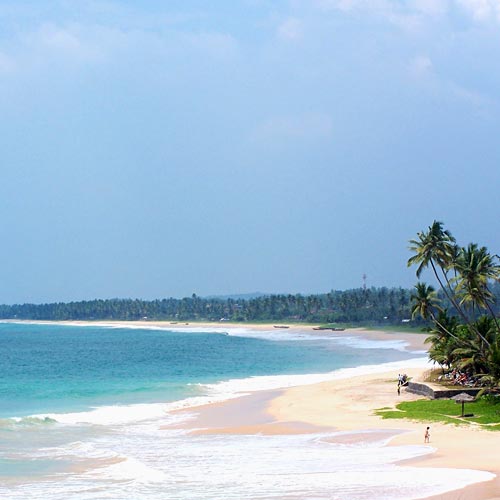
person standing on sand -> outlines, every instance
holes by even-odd
[[[430,428],[429,425],[426,429],[424,437],[424,443],[429,443],[430,441]]]

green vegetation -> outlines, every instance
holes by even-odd
[[[67,303],[8,305],[0,306],[0,318],[6,319],[59,320],[137,320],[146,317],[150,319],[177,321],[219,321],[223,318],[229,321],[254,322],[291,322],[330,324],[339,328],[343,325],[391,325],[401,324],[401,320],[410,318],[411,310],[410,298],[412,292],[406,288],[362,288],[344,291],[332,291],[326,294],[310,295],[273,295],[248,298],[201,298],[194,294],[190,297],[181,299],[173,298],[149,301],[125,299],[97,300]],[[424,324],[419,319],[416,323]]]
[[[466,413],[473,413],[474,417],[461,417],[461,404],[457,404],[451,400],[420,400],[409,402],[403,402],[398,404],[395,409],[381,408],[375,411],[375,413],[385,419],[408,419],[425,422],[439,422],[448,424],[467,425],[478,425],[485,429],[492,430],[500,430],[500,399],[484,396],[477,401],[472,403],[465,403],[465,409]]]
[[[408,261],[408,266],[417,265],[416,275],[418,279],[425,268],[430,267],[441,289],[441,297],[433,287],[421,282],[417,283],[413,297],[412,317],[420,317],[431,322],[427,342],[431,345],[428,356],[445,370],[455,369],[461,371],[470,382],[500,390],[500,326],[497,316],[495,287],[500,279],[499,256],[490,254],[486,248],[473,243],[463,247],[459,246],[450,232],[444,229],[441,222],[434,221],[427,231],[418,232],[417,239],[409,241],[414,254]]]
[[[0,305],[0,319],[59,320],[139,320],[145,318],[152,320],[179,321],[211,321],[218,322],[223,318],[228,321],[239,322],[266,323],[270,322],[289,323],[320,324],[326,327],[345,328],[356,326],[404,332],[419,332],[429,321],[416,316],[410,323],[401,321],[411,318],[411,290],[400,288],[364,288],[313,295],[273,295],[248,298],[202,298],[194,294],[190,297],[179,299],[172,298],[147,301],[138,299],[115,299],[43,304]],[[500,286],[491,289],[500,298]]]

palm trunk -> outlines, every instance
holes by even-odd
[[[494,313],[490,305],[486,299],[484,299],[485,301],[486,306],[495,323],[497,330],[497,332],[500,332],[500,326],[498,322],[497,318]]]
[[[432,312],[433,311],[429,311],[431,318],[434,322],[437,325],[446,333],[451,337],[457,341],[458,343],[463,344],[463,341],[458,337],[449,331],[445,326],[440,323]]]
[[[489,347],[490,344],[486,338],[473,326],[473,324],[465,314],[460,306],[450,294],[447,289],[443,284],[440,278],[434,263],[431,258],[430,262],[435,276],[441,288],[450,302],[451,302],[461,317],[474,332],[474,333],[480,337],[482,341],[486,343]],[[444,272],[443,273],[449,285],[449,283]]]

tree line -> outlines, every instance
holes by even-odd
[[[145,318],[150,320],[187,321],[218,321],[222,319],[235,322],[268,321],[310,322],[319,323],[365,323],[398,324],[411,317],[411,290],[402,288],[371,287],[309,295],[293,294],[280,294],[249,298],[203,298],[196,295],[180,299],[173,298],[153,300],[127,299],[118,299],[96,300],[62,303],[0,305],[0,319],[49,320],[139,320]]]

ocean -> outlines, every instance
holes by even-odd
[[[433,452],[429,446],[385,446],[390,438],[373,430],[351,444],[335,441],[338,432],[279,436],[247,435],[191,435],[181,424],[193,417],[197,405],[234,398],[256,391],[301,385],[363,373],[400,367],[402,361],[408,366],[425,363],[422,353],[409,352],[403,341],[373,341],[347,335],[330,337],[311,331],[256,330],[218,326],[211,328],[139,328],[98,325],[72,325],[0,322],[0,496],[3,500],[32,498],[89,500],[224,499],[418,499],[489,478],[486,472],[404,467],[394,462]],[[193,409],[179,414],[176,409]]]

